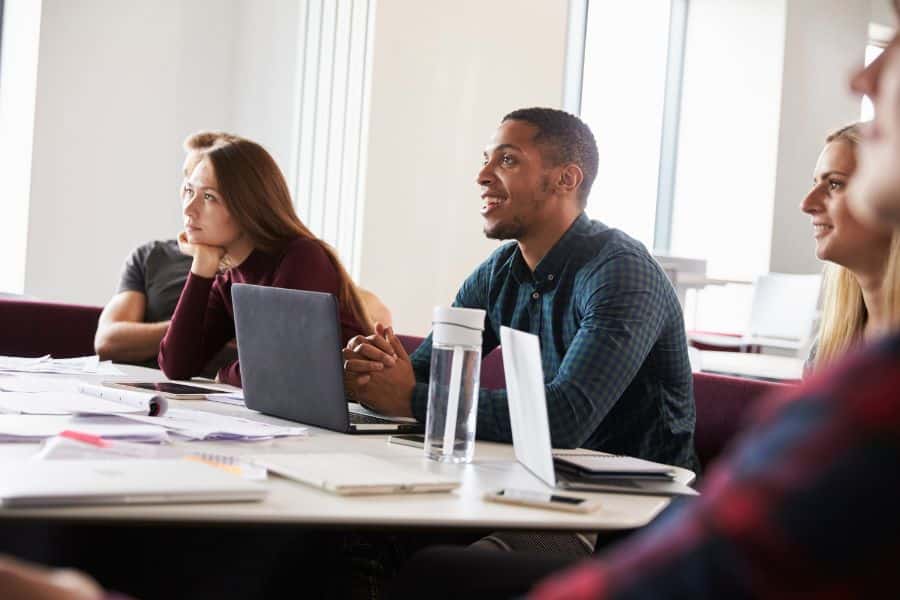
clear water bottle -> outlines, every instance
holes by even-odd
[[[485,315],[485,310],[436,306],[433,312],[432,347],[425,436],[425,452],[428,457],[438,461],[455,463],[470,462],[474,454],[481,357],[482,337]]]

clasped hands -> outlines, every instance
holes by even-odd
[[[411,401],[415,385],[415,378],[409,356],[392,329],[376,322],[374,334],[367,336],[356,336],[350,339],[342,352],[344,361],[344,383],[348,397],[379,413],[391,416],[413,417]]]

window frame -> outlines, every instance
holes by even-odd
[[[681,114],[683,78],[687,33],[689,0],[671,0],[664,103],[661,133],[659,169],[657,183],[657,200],[655,220],[654,252],[667,253],[671,250],[672,227],[678,154],[679,129]]]
[[[2,65],[2,49],[3,29],[4,5],[4,0],[0,0],[0,65]]]
[[[666,254],[670,251],[678,153],[679,129],[681,114],[683,74],[686,47],[688,16],[691,0],[670,0],[669,35],[667,46],[666,73],[664,92],[663,121],[660,130],[660,155],[657,176],[657,193],[654,226],[653,253]],[[590,0],[569,0],[568,30],[563,97],[563,108],[574,114],[581,115],[588,13]]]

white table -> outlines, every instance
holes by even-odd
[[[716,351],[700,351],[700,370],[705,372],[742,377],[784,382],[792,382],[802,380],[804,361],[798,358],[766,354]]]
[[[0,519],[33,519],[61,521],[239,524],[287,524],[316,527],[345,528],[511,529],[584,531],[629,529],[645,525],[669,504],[669,498],[621,494],[583,494],[599,498],[602,506],[598,511],[583,515],[484,502],[481,498],[486,491],[509,487],[546,490],[545,485],[515,462],[511,445],[477,442],[474,462],[467,465],[442,464],[423,458],[421,449],[387,444],[387,435],[347,435],[310,427],[308,436],[255,442],[175,442],[179,447],[252,458],[256,454],[289,453],[358,452],[389,459],[412,467],[459,478],[462,486],[452,493],[343,497],[277,477],[270,477],[266,484],[271,493],[263,502],[84,507],[41,509],[0,509]],[[173,401],[171,405],[253,418],[276,424],[297,424],[257,413],[242,407],[206,401]],[[36,450],[36,444],[1,444],[0,460],[22,460]],[[158,371],[136,367],[125,367],[130,377],[146,380],[162,378]],[[693,472],[678,468],[677,479],[685,483],[693,482]]]

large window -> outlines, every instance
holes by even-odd
[[[358,269],[357,243],[361,216],[365,139],[367,129],[370,28],[373,15],[372,0],[305,0],[302,4],[302,35],[299,51],[298,95],[300,99],[295,122],[295,153],[292,160],[292,189],[300,217],[319,236],[334,246],[355,276]]]
[[[588,3],[584,33],[584,56],[580,106],[580,115],[596,135],[599,154],[599,172],[586,210],[592,217],[625,231],[642,242],[649,248],[664,251],[668,249],[668,216],[671,212],[673,151],[677,135],[679,93],[686,0],[633,0],[627,3],[594,1]]]
[[[0,0],[0,60],[2,60],[2,42],[3,22],[4,4],[4,0]]]
[[[570,40],[568,57],[583,58],[578,70],[567,64],[566,108],[578,111],[595,133],[600,154],[599,173],[587,205],[590,216],[622,230],[644,243],[653,253],[706,260],[707,288],[688,294],[685,316],[689,327],[739,331],[749,312],[752,279],[769,271],[772,262],[789,263],[771,252],[783,252],[785,227],[775,230],[776,202],[781,137],[785,130],[782,112],[788,26],[795,26],[783,2],[754,0],[633,0],[627,3],[610,0],[570,0],[580,27],[571,27],[571,37],[583,40],[583,47],[575,48]],[[875,31],[870,27],[865,63],[875,60],[894,31]],[[791,40],[794,59],[809,40],[795,33]],[[863,99],[861,111],[863,120],[872,118],[871,103]],[[792,93],[806,90],[792,78]],[[573,95],[571,82],[577,80],[579,95]],[[780,244],[772,244],[776,233]]]
[[[599,174],[587,206],[590,216],[626,231],[656,253],[706,260],[708,276],[723,281],[748,281],[769,270],[783,55],[781,44],[785,27],[783,6],[773,2],[702,0],[636,0],[626,3],[598,0],[586,4],[580,113],[596,134],[600,153]],[[685,315],[689,327],[740,330],[749,304],[749,285],[707,287],[709,299],[699,310],[697,294],[689,294]],[[706,322],[692,318],[701,314]]]

